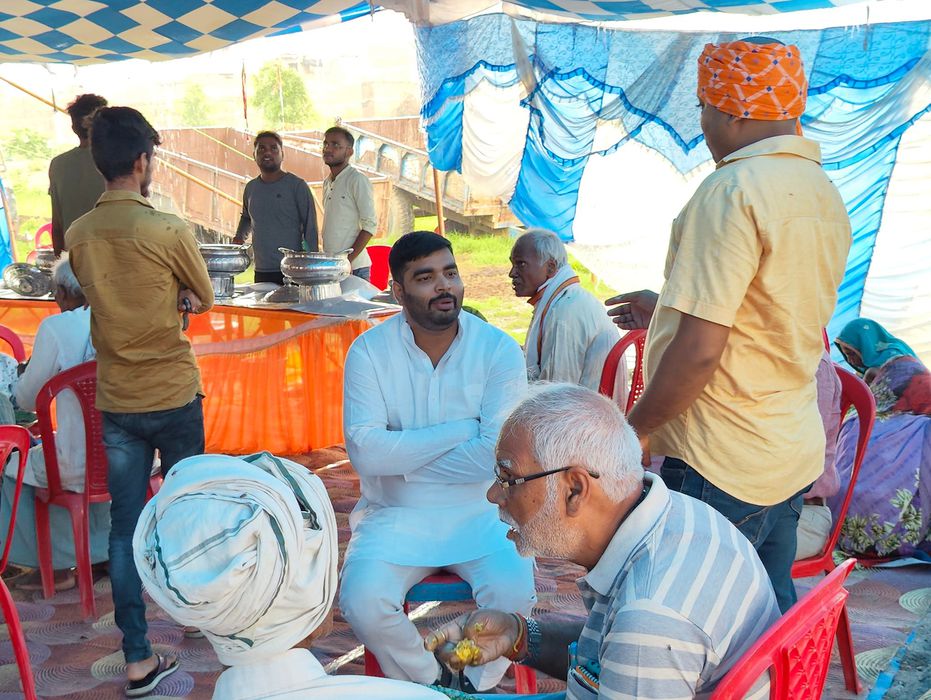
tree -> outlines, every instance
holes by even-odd
[[[35,130],[27,128],[15,129],[6,145],[6,149],[11,158],[26,159],[49,159],[52,155],[52,150],[47,140],[42,134]]]
[[[318,122],[318,117],[311,104],[303,81],[298,72],[277,62],[269,62],[264,65],[254,79],[255,94],[253,101],[263,113],[266,120],[277,128],[296,129]]]
[[[211,124],[213,117],[212,105],[202,87],[199,83],[189,82],[186,86],[181,103],[182,108],[181,115],[182,124],[186,126],[205,126]]]

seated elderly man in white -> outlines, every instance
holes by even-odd
[[[400,237],[389,254],[394,293],[404,312],[363,333],[351,346],[344,370],[344,432],[349,458],[360,476],[361,497],[350,518],[352,533],[345,560],[340,598],[341,611],[362,643],[373,652],[386,676],[426,684],[435,683],[468,691],[490,689],[498,683],[509,664],[503,659],[468,670],[464,677],[452,678],[423,646],[417,630],[401,609],[406,593],[425,576],[444,568],[470,582],[477,606],[527,613],[535,600],[532,561],[520,557],[484,494],[493,479],[494,447],[506,411],[526,390],[526,375],[519,345],[503,332],[469,313],[460,314],[464,290],[449,240],[432,233],[416,232]]]
[[[53,268],[52,277],[55,301],[62,312],[43,319],[37,330],[30,360],[21,366],[22,372],[11,390],[16,407],[26,411],[34,411],[38,393],[48,380],[61,372],[95,358],[90,335],[90,310],[65,253]],[[76,397],[69,389],[58,396],[57,403],[56,453],[63,489],[80,492],[84,489],[85,466],[85,437],[83,415]],[[48,486],[42,445],[37,445],[30,450],[9,560],[23,567],[38,568],[34,502],[34,489]],[[50,507],[49,512],[53,563],[56,590],[74,587],[74,576],[71,570],[75,565],[74,542],[69,514],[64,508]],[[90,504],[89,512],[91,557],[93,564],[108,560],[109,503]],[[14,459],[8,463],[3,480],[3,507],[0,511],[0,533],[7,533],[10,504],[19,463]],[[21,587],[38,589],[42,585],[36,581],[20,582]]]
[[[605,313],[604,305],[581,286],[579,278],[569,263],[565,246],[555,233],[541,229],[533,229],[518,237],[510,254],[512,286],[517,297],[527,297],[534,310],[525,345],[527,372],[531,380],[561,381],[582,385],[594,390],[598,389],[606,356],[619,338],[617,329]],[[626,370],[622,360],[617,374],[626,380]],[[620,382],[624,389],[626,402],[626,382]]]
[[[327,623],[337,586],[337,529],[334,511],[322,481],[301,465],[263,453],[243,458],[207,454],[180,460],[168,474],[160,491],[143,509],[133,537],[134,559],[144,587],[156,603],[179,623],[201,629],[227,667],[215,684],[213,700],[321,700],[359,698],[402,700],[438,700],[445,697],[434,690],[393,680],[346,675],[329,676],[309,649],[295,647]]]
[[[564,384],[545,386],[521,403],[504,423],[497,449],[496,482],[487,493],[511,528],[509,535],[523,554],[566,559],[588,570],[578,583],[588,614],[587,618],[529,618],[486,609],[464,615],[426,637],[426,646],[455,669],[464,664],[453,652],[462,638],[472,639],[479,649],[478,663],[502,657],[521,661],[567,682],[567,699],[634,698],[641,700],[705,697],[780,614],[768,575],[751,543],[728,521],[708,504],[667,489],[660,477],[642,470],[639,441],[614,402],[585,388]],[[767,679],[761,679],[750,697],[769,698]]]

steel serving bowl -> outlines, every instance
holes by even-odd
[[[20,296],[33,297],[44,297],[52,291],[52,285],[51,278],[36,266],[28,263],[12,263],[3,270],[3,280],[7,287]]]
[[[351,265],[346,252],[334,254],[295,251],[284,248],[278,248],[284,254],[280,266],[283,275],[298,285],[326,285],[337,284],[351,275]]]
[[[51,273],[53,267],[58,258],[52,249],[38,249],[34,265],[44,272]]]
[[[251,263],[251,259],[249,255],[247,246],[232,244],[201,244],[199,248],[201,254],[205,261],[208,272],[212,275],[225,275],[234,276],[246,271]]]

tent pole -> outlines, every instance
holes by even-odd
[[[164,160],[156,155],[156,157],[165,167],[198,185],[234,203],[241,205],[241,200],[219,189]],[[60,107],[40,96],[0,75],[0,80],[55,109],[62,113],[66,113],[66,110]],[[246,155],[229,147],[240,155],[249,158]],[[211,139],[208,134],[203,134]]]
[[[437,232],[441,236],[445,237],[445,218],[442,197],[443,194],[440,185],[439,173],[435,167],[432,167],[433,173],[433,179],[435,195],[435,203],[438,220]]]
[[[61,113],[66,113],[65,109],[21,86],[5,77],[0,76],[0,80],[28,95],[46,104]]]

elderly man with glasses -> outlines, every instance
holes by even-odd
[[[709,693],[735,662],[780,615],[768,576],[750,542],[713,508],[693,498],[668,490],[660,478],[642,470],[638,439],[616,404],[588,389],[568,384],[542,385],[512,412],[502,427],[497,448],[496,482],[488,492],[521,555],[566,559],[587,569],[587,574],[577,581],[589,616],[585,619],[538,619],[486,609],[468,613],[429,634],[424,645],[453,670],[505,657],[567,680],[567,699],[599,697],[682,698]],[[768,697],[768,682],[762,678],[752,697]]]

